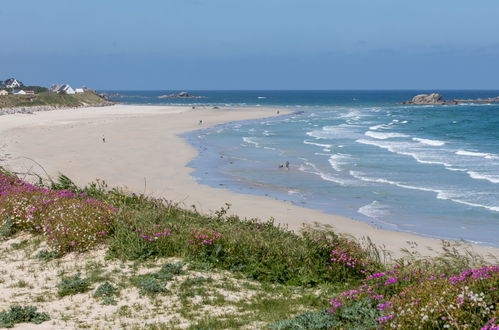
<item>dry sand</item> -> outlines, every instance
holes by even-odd
[[[299,229],[303,223],[319,223],[333,226],[339,232],[351,235],[359,239],[368,236],[376,244],[384,247],[395,257],[401,256],[401,248],[411,248],[424,255],[433,255],[441,246],[441,241],[406,233],[380,230],[362,222],[293,205],[289,202],[276,200],[268,197],[234,193],[220,187],[214,188],[199,184],[190,174],[193,170],[185,165],[197,155],[196,149],[185,141],[178,134],[227,122],[275,116],[277,108],[226,108],[220,109],[165,106],[143,106],[117,105],[112,107],[88,108],[0,116],[0,165],[21,172],[34,171],[41,174],[45,171],[54,178],[58,173],[64,173],[80,185],[84,185],[98,178],[104,180],[111,186],[125,186],[131,191],[165,198],[189,207],[194,204],[200,212],[210,213],[219,209],[227,203],[231,204],[231,213],[244,217],[265,219],[274,218],[277,222],[288,224],[291,229]],[[499,258],[499,249],[474,245],[469,247],[477,253]],[[281,109],[280,114],[289,113]],[[199,125],[199,119],[204,123]],[[43,165],[43,171],[38,164]]]

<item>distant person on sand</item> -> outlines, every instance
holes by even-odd
[[[102,138],[103,143],[107,142],[106,141],[105,137]]]
[[[199,120],[199,125],[202,125],[203,121],[201,120]]]
[[[279,109],[278,111],[277,109],[277,115],[281,114],[280,113]]]

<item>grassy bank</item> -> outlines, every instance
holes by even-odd
[[[94,105],[106,102],[107,101],[92,91],[87,91],[84,93],[71,95],[51,93],[52,92],[43,92],[39,94],[31,95],[10,95],[0,96],[0,108],[10,108],[25,107],[42,106],[65,107],[75,107],[89,105]]]
[[[367,242],[359,243],[325,228],[305,227],[299,235],[271,222],[227,216],[228,204],[212,215],[201,214],[194,209],[185,209],[171,202],[128,193],[118,189],[110,189],[100,181],[81,189],[64,176],[46,185],[32,185],[4,171],[0,176],[0,234],[6,242],[0,246],[5,269],[12,263],[17,272],[24,272],[32,280],[20,283],[3,273],[0,283],[12,290],[26,291],[25,297],[16,301],[25,305],[34,305],[57,325],[81,323],[89,327],[107,326],[148,327],[152,329],[182,328],[201,329],[221,329],[246,327],[284,329],[377,328],[493,328],[497,317],[499,269],[476,256],[459,254],[450,246],[445,246],[445,253],[436,259],[424,259],[413,251],[405,258],[386,263],[383,252]],[[67,307],[75,301],[94,305],[92,312],[82,316],[77,307]]]

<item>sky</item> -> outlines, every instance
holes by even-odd
[[[499,89],[499,0],[468,1],[464,0],[274,0],[119,0],[51,1],[24,0],[20,1],[1,1],[0,18],[3,29],[0,46],[0,79],[15,77],[30,85],[50,85],[54,83],[66,83],[98,89],[158,90],[243,89]]]

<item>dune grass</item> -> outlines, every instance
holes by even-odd
[[[305,227],[299,235],[270,220],[246,219],[228,215],[229,203],[212,215],[199,214],[194,208],[186,209],[167,201],[128,193],[118,189],[110,189],[102,182],[96,182],[84,188],[77,187],[69,178],[62,176],[45,187],[31,185],[5,172],[0,177],[0,207],[0,230],[6,237],[24,229],[45,235],[56,256],[73,251],[81,252],[99,247],[105,248],[108,259],[146,264],[152,260],[175,257],[184,261],[190,271],[203,272],[227,271],[243,279],[262,283],[259,292],[246,302],[238,302],[237,308],[242,311],[257,309],[266,326],[276,329],[364,328],[479,328],[492,329],[497,326],[499,268],[472,254],[461,254],[447,244],[441,256],[431,259],[409,254],[404,258],[385,264],[381,257],[383,253],[371,244],[367,246],[324,228]],[[184,264],[170,264],[155,272],[135,275],[127,281],[142,294],[149,296],[168,295],[175,279],[184,271]],[[193,318],[192,328],[234,328],[259,321],[254,316],[235,314],[231,317],[209,316]],[[179,300],[187,309],[184,313],[188,318],[188,309],[202,309],[202,304],[192,305],[188,292],[202,293],[212,283],[208,277],[197,277],[184,282],[176,289],[187,294]],[[64,229],[58,237],[47,234],[47,213]],[[212,304],[226,305],[226,296],[210,293],[203,304],[208,306]],[[69,211],[74,205],[84,211],[77,213]],[[269,295],[273,290],[282,293],[273,299]],[[74,226],[85,236],[71,233]],[[108,298],[108,303],[115,303],[116,296]],[[104,231],[99,225],[103,223],[107,224]],[[293,293],[286,299],[286,290]],[[86,236],[99,238],[89,240]],[[270,291],[264,292],[267,284]],[[47,251],[43,254],[52,257]]]
[[[86,91],[85,93],[70,95],[48,92],[44,92],[33,95],[10,95],[0,96],[0,110],[3,108],[12,108],[23,107],[42,106],[65,107],[78,107],[84,105],[95,105],[104,103],[107,101],[92,91]]]

